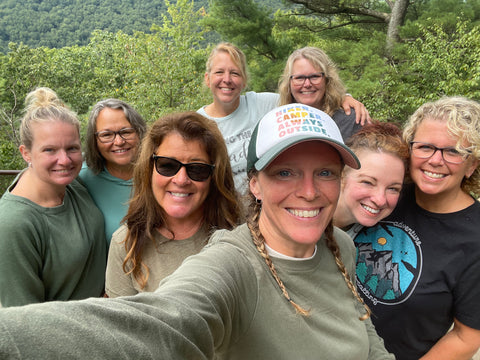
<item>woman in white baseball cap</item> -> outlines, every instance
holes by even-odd
[[[94,299],[73,303],[57,303],[40,307],[8,309],[0,314],[0,354],[14,353],[39,357],[68,357],[73,348],[77,357],[103,358],[212,359],[395,359],[385,349],[372,324],[353,283],[355,272],[355,249],[351,240],[346,234],[332,225],[332,218],[340,190],[340,177],[344,165],[359,168],[358,159],[343,143],[339,130],[331,118],[320,110],[300,104],[290,104],[271,111],[263,117],[253,133],[248,155],[251,207],[248,222],[232,230],[219,230],[212,235],[210,242],[200,253],[187,258],[174,273],[162,281],[156,292],[112,299]],[[59,334],[76,333],[82,336],[62,336],[58,342]]]

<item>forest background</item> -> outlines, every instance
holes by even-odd
[[[212,47],[220,41],[229,41],[240,47],[247,55],[250,78],[247,90],[261,91],[275,91],[287,57],[294,49],[309,45],[322,48],[335,62],[349,93],[364,103],[374,119],[403,123],[421,103],[445,96],[458,95],[480,100],[480,0],[182,0],[2,0],[0,4],[0,169],[22,169],[25,165],[18,151],[19,139],[18,130],[26,94],[38,86],[51,87],[80,116],[84,136],[89,109],[99,100],[111,97],[122,99],[134,106],[149,123],[172,111],[195,110],[211,101],[211,96],[203,84],[206,60]],[[12,179],[0,176],[0,194]]]

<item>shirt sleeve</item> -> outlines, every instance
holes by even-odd
[[[472,258],[469,265],[465,267],[453,291],[454,293],[454,317],[459,320],[462,324],[478,330],[480,330],[480,303],[479,299],[480,295],[480,257]],[[464,259],[468,259],[467,254]]]
[[[123,297],[112,299],[92,298],[80,301],[52,302],[23,307],[0,310],[0,357],[29,359],[46,358],[157,359],[213,359],[216,349],[225,348],[250,326],[244,315],[252,313],[257,300],[255,296],[256,283],[254,273],[247,277],[247,281],[240,281],[238,253],[233,253],[220,246],[215,247],[191,257],[173,274],[162,282],[162,286],[154,293],[142,293],[132,297]],[[242,299],[248,294],[248,305]],[[238,318],[244,319],[239,323]]]
[[[43,262],[42,249],[42,241],[45,237],[40,233],[43,227],[35,225],[41,221],[41,216],[27,216],[21,209],[21,204],[16,204],[12,202],[12,206],[3,206],[0,215],[1,220],[0,227],[0,301],[3,307],[13,306],[17,306],[45,301],[45,288],[41,276]],[[8,207],[8,211],[4,210]]]

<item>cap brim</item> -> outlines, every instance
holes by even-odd
[[[261,157],[254,165],[256,170],[261,171],[266,167],[277,157],[283,152],[289,148],[297,144],[308,141],[319,141],[327,143],[336,149],[340,154],[344,163],[354,169],[360,169],[360,162],[354,153],[347,146],[328,137],[310,136],[305,137],[303,134],[302,136],[293,136],[280,143],[277,144],[271,148],[264,154]]]

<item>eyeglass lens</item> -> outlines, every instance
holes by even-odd
[[[307,75],[293,75],[289,78],[291,78],[294,85],[303,85],[307,79],[309,80],[311,84],[316,85],[320,84],[321,81],[324,76],[324,73],[315,73],[317,74]]]
[[[184,164],[177,160],[172,158],[153,155],[156,170],[159,174],[164,176],[171,177],[178,173],[181,167],[185,167],[188,177],[192,180],[202,182],[207,180],[211,175],[215,166],[213,165],[201,163],[190,163]]]
[[[411,142],[411,146],[413,155],[419,158],[424,158],[424,159],[432,157],[436,151],[440,151],[444,160],[447,162],[457,164],[462,163],[467,158],[468,154],[464,154],[460,152],[453,147],[439,148],[431,144],[419,142]]]
[[[129,140],[135,137],[136,133],[135,129],[133,128],[125,128],[118,131],[111,131],[109,130],[97,132],[96,134],[99,140],[104,143],[112,142],[114,141],[117,134],[123,139],[125,140]]]

